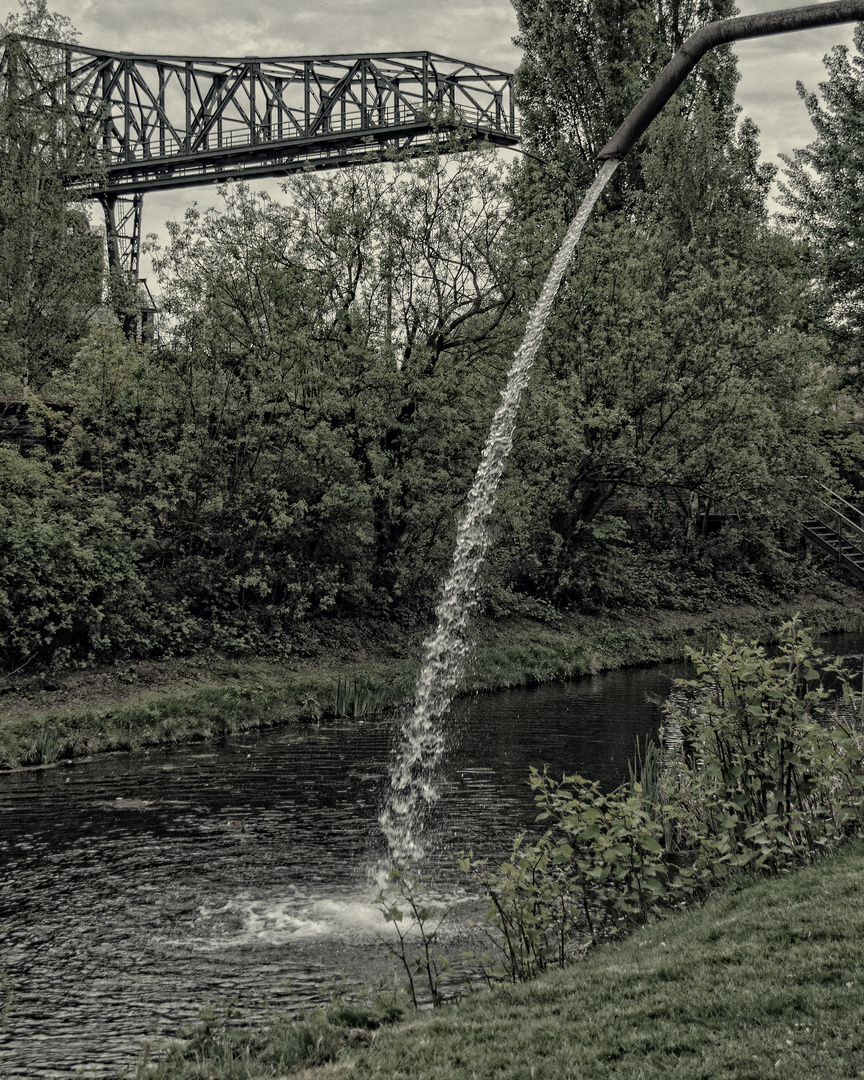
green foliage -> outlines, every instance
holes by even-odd
[[[746,567],[738,587],[782,586],[791,538],[828,465],[816,447],[825,343],[795,329],[804,284],[787,242],[769,237],[746,243],[738,230],[740,256],[680,240],[672,224],[654,221],[650,229],[615,218],[597,224],[583,241],[578,264],[565,285],[525,399],[493,527],[498,530],[498,553],[489,576],[492,584],[563,605],[569,603],[599,608],[632,604],[650,608],[671,601],[685,607],[706,602],[700,591],[723,595],[722,573]],[[711,519],[723,526],[718,536],[707,528]]]
[[[515,43],[523,49],[523,57],[515,77],[525,140],[529,149],[555,161],[583,188],[602,147],[684,39],[704,22],[734,14],[734,7],[725,0],[708,0],[669,6],[650,0],[602,0],[590,3],[585,0],[513,0],[520,29]],[[717,114],[732,114],[736,76],[734,59],[726,48],[713,51],[685,86],[679,103],[684,113],[691,111],[695,100],[706,99]],[[623,163],[614,187],[641,187],[641,154],[636,150]],[[561,187],[557,174],[549,174],[546,184]],[[527,171],[536,175],[537,169],[532,164]]]
[[[862,243],[859,178],[862,167],[861,113],[864,106],[864,32],[860,24],[854,31],[855,52],[838,45],[825,59],[827,79],[819,85],[819,92],[808,91],[801,83],[796,84],[814,129],[814,140],[784,159],[785,167],[780,199],[787,211],[781,220],[801,247],[801,257],[809,278],[810,318],[830,343],[830,351],[821,376],[831,400],[819,410],[824,422],[820,439],[830,457],[836,480],[830,486],[855,499],[861,490],[864,453],[860,428],[860,397],[864,359],[864,299],[860,271]]]
[[[390,867],[388,886],[379,893],[375,905],[395,933],[395,943],[389,936],[381,935],[380,939],[392,955],[397,958],[407,978],[409,995],[414,1009],[420,1008],[422,993],[420,986],[424,984],[433,1008],[444,1003],[443,987],[451,965],[445,956],[436,952],[440,928],[445,920],[456,908],[457,904],[436,902],[428,893],[423,877],[406,864]]]
[[[497,963],[489,955],[480,958],[487,979],[505,978],[515,982],[534,977],[551,965],[563,967],[595,942],[614,935],[644,919],[668,903],[673,889],[663,847],[664,830],[638,780],[605,796],[597,784],[576,775],[564,776],[560,783],[532,768],[530,780],[540,812],[537,821],[547,827],[541,838],[529,842],[521,835],[514,843],[510,858],[491,872],[486,862],[460,856],[460,868],[478,881],[490,902],[483,928],[499,959]]]
[[[800,250],[770,228],[765,201],[774,170],[759,163],[757,132],[751,121],[737,122],[735,58],[724,48],[691,76],[618,171],[560,294],[525,402],[499,510],[500,549],[488,580],[498,610],[519,610],[519,597],[596,610],[667,605],[688,609],[765,597],[795,586],[792,558],[801,519],[830,466],[820,446],[838,425],[828,342],[813,328],[809,310],[810,276],[800,267]],[[734,13],[725,2],[666,6],[650,0],[605,0],[601,3],[516,0],[524,59],[516,76],[527,149],[548,161],[525,160],[512,174],[511,191],[526,262],[547,260],[571,213],[565,177],[582,189],[593,174],[598,151],[681,41],[702,23]]]
[[[517,837],[509,858],[494,870],[472,856],[460,856],[460,868],[479,883],[489,902],[483,929],[494,951],[479,958],[485,978],[524,981],[553,965],[564,966],[591,945],[660,915],[738,874],[773,874],[809,862],[859,830],[864,820],[864,698],[847,671],[814,647],[810,636],[795,619],[782,627],[777,654],[769,655],[764,648],[724,638],[711,656],[694,653],[698,677],[676,683],[689,696],[687,704],[667,705],[667,722],[680,736],[666,742],[662,761],[656,748],[644,751],[627,784],[608,794],[579,776],[564,776],[560,782],[532,768],[530,779],[544,832],[539,838]]]
[[[201,214],[192,208],[155,260],[161,276],[166,321],[160,350],[137,350],[105,334],[94,334],[80,352],[61,390],[76,419],[68,450],[150,525],[145,573],[173,621],[209,627],[219,646],[239,650],[272,648],[287,636],[293,621],[325,613],[388,612],[397,607],[403,620],[425,615],[440,568],[448,558],[454,520],[488,421],[501,362],[502,319],[511,295],[503,244],[505,213],[497,172],[482,153],[464,153],[452,165],[437,157],[385,167],[369,164],[328,176],[304,175],[291,178],[284,206],[240,187],[225,190],[224,211]]]
[[[49,464],[36,458],[24,459],[10,447],[0,446],[0,532],[5,540],[0,548],[0,639],[3,643],[2,666],[15,667],[24,664],[80,664],[140,646],[141,618],[137,612],[143,589],[137,570],[139,536],[109,495],[96,495],[76,483],[74,475],[55,472]]]
[[[836,844],[861,825],[864,815],[864,697],[853,687],[849,673],[814,648],[809,634],[796,620],[783,627],[778,652],[770,656],[763,647],[724,639],[712,656],[694,655],[698,677],[680,684],[690,696],[688,704],[667,706],[667,720],[680,729],[680,744],[664,775],[665,812],[672,832],[672,848],[693,854],[692,874],[696,883],[721,881],[739,869],[775,872],[812,859],[818,852]]]
[[[819,85],[821,96],[797,84],[816,134],[810,145],[785,158],[785,184],[781,184],[781,199],[787,209],[786,222],[807,247],[816,311],[832,340],[837,360],[847,380],[860,389],[864,322],[864,288],[860,272],[862,244],[860,177],[864,163],[864,147],[860,121],[864,104],[864,28],[859,24],[853,33],[857,54],[850,55],[846,46],[837,46],[825,58],[827,80]]]
[[[582,949],[576,932],[579,924],[579,888],[572,888],[566,869],[562,868],[551,836],[547,834],[535,842],[527,841],[523,834],[516,838],[509,859],[494,869],[490,869],[487,860],[475,860],[472,853],[459,855],[460,869],[479,884],[489,905],[480,928],[492,950],[468,957],[479,965],[482,974],[488,983],[499,980],[522,981],[535,977],[550,966],[562,966]]]
[[[770,228],[765,201],[773,170],[760,165],[756,128],[746,120],[736,126],[734,57],[723,51],[684,86],[619,173],[621,187],[587,231],[559,296],[525,399],[498,511],[499,549],[488,579],[496,602],[503,610],[518,606],[519,596],[595,610],[625,606],[701,608],[707,604],[761,599],[796,585],[792,559],[801,521],[831,465],[819,445],[837,422],[828,344],[810,325],[810,278],[800,264],[800,250]],[[659,66],[700,23],[732,12],[719,5],[686,5],[671,10],[647,0],[586,5],[577,0],[560,5],[523,0],[516,4],[526,53],[518,78],[529,145],[580,178]],[[529,261],[539,239],[551,246],[569,211],[556,222],[542,193],[561,179],[553,169],[543,181],[531,161],[513,176],[513,201]]]
[[[69,172],[93,175],[98,169],[87,132],[81,132],[61,91],[52,86],[52,78],[64,83],[63,54],[44,42],[23,44],[16,35],[63,41],[74,40],[76,34],[66,18],[48,13],[45,0],[23,0],[20,14],[10,16],[0,28],[0,44],[7,69],[0,94],[0,372],[0,391],[14,392],[23,387],[43,389],[55,369],[67,366],[76,344],[86,333],[88,318],[100,305],[103,267],[101,241],[90,227],[86,207],[63,187]]]
[[[232,652],[289,651],[298,620],[327,613],[398,613],[403,622],[423,618],[450,550],[453,521],[491,410],[500,356],[501,323],[511,292],[502,266],[503,198],[494,168],[480,154],[467,154],[453,167],[435,157],[413,164],[359,167],[332,177],[295,177],[290,206],[279,206],[242,188],[226,192],[225,213],[189,214],[159,258],[171,327],[158,351],[142,348],[109,331],[94,329],[52,384],[55,406],[32,397],[31,414],[42,413],[60,447],[52,466],[72,484],[105,497],[138,528],[137,566],[147,583],[148,617],[156,623],[141,641],[141,651],[185,651],[203,642]]]
[[[630,199],[641,222],[672,234],[680,244],[700,247],[707,253],[720,249],[727,260],[751,256],[767,241],[766,266],[778,269],[789,266],[789,258],[767,230],[766,198],[776,171],[775,167],[761,162],[757,128],[748,118],[733,124],[734,112],[718,107],[704,96],[688,109],[666,108],[650,126],[650,152],[643,156],[644,189]],[[770,294],[772,281],[763,284],[764,294]]]
[[[376,714],[384,708],[388,700],[387,692],[373,687],[366,678],[359,678],[355,676],[353,680],[340,677],[337,682],[335,697],[331,712],[337,717],[358,717]]]

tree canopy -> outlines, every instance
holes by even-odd
[[[46,432],[39,450],[0,454],[0,527],[15,543],[0,548],[0,637],[8,644],[4,663],[68,663],[214,647],[233,651],[302,649],[326,620],[381,618],[411,624],[428,619],[502,382],[570,211],[570,187],[591,173],[592,157],[657,68],[700,21],[729,13],[714,4],[667,8],[658,0],[516,1],[526,58],[518,76],[529,149],[548,159],[504,169],[491,151],[454,140],[436,152],[289,176],[277,198],[229,184],[215,210],[190,209],[151,250],[159,281],[161,323],[155,341],[142,343],[86,321],[104,286],[99,243],[63,186],[62,125],[7,98],[0,118],[0,262],[0,360],[6,392],[27,387],[31,421]],[[810,573],[797,554],[800,521],[833,465],[824,448],[839,402],[825,335],[812,323],[812,270],[799,243],[774,229],[764,204],[772,171],[759,164],[757,131],[734,111],[735,59],[720,51],[654,124],[613,195],[589,227],[561,289],[522,409],[492,528],[484,594],[490,611],[539,614],[571,607],[607,611],[625,606],[690,608],[777,595]],[[24,9],[47,18],[41,0]]]
[[[48,44],[25,52],[17,42],[16,34],[61,41],[74,40],[75,32],[68,20],[47,11],[46,0],[23,0],[21,12],[10,16],[0,28],[0,44],[4,50],[7,72],[0,95],[0,386],[13,395],[18,387],[41,388],[56,368],[65,366],[76,343],[85,335],[89,317],[100,304],[102,289],[102,240],[91,230],[86,204],[66,188],[69,161],[74,161],[78,172],[97,167],[86,139],[70,119],[62,93],[53,94],[50,101],[36,89],[31,64],[37,62],[43,79],[56,69],[58,85],[63,85],[62,55]]]
[[[525,51],[516,73],[517,98],[523,119],[523,140],[527,150],[544,158],[568,175],[576,187],[584,190],[593,174],[597,154],[684,40],[703,23],[735,14],[732,0],[697,0],[669,5],[660,0],[513,0],[520,31],[514,42]],[[670,105],[686,117],[704,102],[721,122],[726,135],[735,118],[734,92],[738,77],[735,61],[727,46],[709,53]],[[641,168],[645,139],[623,161],[612,184],[613,202],[623,197],[623,192],[643,187]],[[560,176],[550,176],[545,183],[560,186]]]
[[[864,24],[857,25],[854,32],[855,55],[845,46],[836,46],[825,59],[827,78],[815,93],[797,84],[814,129],[814,142],[786,157],[785,182],[781,184],[781,199],[786,208],[785,220],[795,236],[806,243],[807,260],[814,278],[814,298],[825,329],[831,336],[847,378],[860,387],[864,378],[864,222],[864,56]]]

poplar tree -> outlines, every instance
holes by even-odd
[[[62,88],[62,52],[52,43],[75,40],[75,32],[68,20],[48,12],[45,0],[25,0],[20,14],[10,16],[0,29],[3,68],[0,84],[0,377],[8,394],[22,387],[41,390],[55,369],[69,365],[75,344],[85,334],[89,316],[100,303],[102,279],[101,240],[91,229],[85,204],[65,184],[71,168],[78,173],[95,168],[86,139],[76,122]]]
[[[781,200],[787,211],[784,219],[795,236],[807,245],[807,257],[811,270],[816,313],[834,345],[834,355],[850,384],[864,387],[864,190],[864,24],[858,24],[854,32],[855,55],[845,46],[836,46],[824,61],[829,78],[819,84],[819,93],[809,91],[799,82],[797,87],[815,131],[815,141],[785,157],[785,183],[781,184]]]
[[[825,360],[821,342],[802,332],[802,295],[807,288],[792,244],[772,230],[765,203],[774,168],[759,164],[758,132],[735,105],[736,61],[728,47],[709,52],[623,162],[588,228],[558,298],[525,402],[502,501],[501,561],[519,593],[542,596],[557,604],[692,603],[754,587],[754,581],[773,589],[791,578],[790,560],[803,508],[827,468],[811,434],[815,390],[812,375]],[[596,156],[671,56],[698,26],[736,13],[726,0],[670,5],[660,0],[515,0],[525,57],[516,76],[526,149],[545,161],[528,160],[517,169],[512,191],[526,255],[542,273],[574,209],[564,175],[578,194],[597,170]],[[723,522],[719,537],[708,536],[710,522]]]
[[[516,92],[522,118],[523,143],[527,151],[548,161],[553,167],[545,182],[561,190],[561,172],[567,175],[577,190],[584,190],[594,172],[596,156],[651,82],[688,36],[704,23],[735,14],[733,0],[692,0],[668,5],[664,0],[513,0],[520,31],[514,42],[525,51],[516,74]],[[707,55],[676,97],[676,108],[684,114],[692,113],[698,101],[705,100],[727,131],[735,124],[734,90],[738,77],[734,58],[727,46]],[[622,164],[612,184],[613,202],[619,203],[624,189],[642,188],[641,157],[647,140],[643,139]],[[535,182],[541,179],[536,167],[528,167],[528,176]]]

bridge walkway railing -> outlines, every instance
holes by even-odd
[[[864,513],[837,493],[822,485],[825,494],[817,502],[814,514],[803,523],[802,531],[805,542],[831,557],[844,569],[859,580],[864,581]]]

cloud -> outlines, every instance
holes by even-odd
[[[74,22],[84,44],[125,51],[177,55],[306,55],[424,49],[511,70],[520,56],[510,40],[516,31],[515,13],[507,0],[486,0],[463,8],[456,0],[440,0],[434,6],[417,0],[324,0],[316,5],[307,0],[292,3],[281,0],[255,0],[242,6],[233,0],[94,0],[55,0],[54,6]]]

